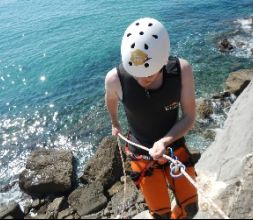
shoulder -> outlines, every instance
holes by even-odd
[[[187,60],[180,58],[179,57],[179,61],[182,75],[184,76],[185,75],[192,75],[192,67]]]
[[[119,76],[118,75],[117,70],[118,69],[114,68],[113,69],[109,71],[106,75],[105,80],[105,84],[106,88],[114,89],[118,89],[120,84]]]
[[[105,84],[112,84],[116,83],[119,79],[118,77],[117,70],[118,69],[114,68],[110,70],[106,75],[105,80]]]
[[[107,92],[117,94],[117,96],[121,98],[122,94],[121,88],[121,84],[118,76],[117,70],[118,69],[114,68],[113,69],[109,71],[106,75],[105,80],[105,88]]]

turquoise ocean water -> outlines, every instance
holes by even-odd
[[[18,175],[22,170],[28,154],[34,149],[39,147],[63,149],[71,149],[78,160],[78,169],[81,171],[87,160],[95,151],[100,140],[105,136],[110,134],[110,122],[104,106],[104,80],[106,73],[120,62],[120,45],[123,32],[132,21],[141,17],[153,17],[164,23],[170,33],[172,55],[180,56],[186,59],[192,64],[196,81],[196,96],[205,97],[212,93],[222,91],[224,82],[230,71],[253,67],[252,57],[249,52],[253,45],[252,39],[253,35],[250,31],[249,19],[253,14],[253,0],[213,0],[209,1],[193,0],[160,0],[156,1],[146,0],[133,1],[91,0],[53,1],[43,0],[30,1],[26,0],[0,0],[0,187],[0,203],[7,200],[20,197],[17,181]],[[217,48],[217,41],[227,35],[233,40],[247,42],[246,46],[229,54],[221,54]],[[194,133],[189,139],[189,144],[194,147],[203,148],[205,144]],[[10,184],[10,190],[6,192],[3,187]],[[123,125],[126,122],[122,116]]]

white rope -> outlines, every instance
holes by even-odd
[[[213,206],[220,215],[221,217],[225,219],[229,219],[229,218],[209,197],[205,195],[204,191],[199,188],[197,184],[189,175],[184,169],[180,169],[181,172],[188,180],[199,192],[204,199],[212,206]],[[149,148],[146,147],[135,143],[129,140],[119,133],[118,134],[118,135],[121,139],[130,144],[148,152],[149,152]],[[175,160],[167,155],[163,154],[162,157],[172,162],[175,166],[183,164],[180,161],[176,160]]]
[[[124,179],[124,184],[123,199],[123,207],[122,214],[123,216],[125,209],[126,211],[126,198],[127,184],[126,179],[127,175],[126,174],[126,170],[124,162],[123,154],[122,149],[120,142],[120,138],[119,135],[117,139],[118,145],[118,146],[120,154],[122,164]],[[119,215],[115,218],[120,218],[121,215]]]

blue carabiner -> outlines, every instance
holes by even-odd
[[[177,156],[175,156],[172,148],[170,147],[168,148],[170,157],[174,159],[174,160],[178,160]]]

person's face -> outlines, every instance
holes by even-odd
[[[160,72],[159,72],[155,74],[147,77],[135,77],[135,78],[140,85],[145,88],[149,86],[157,80],[159,76]]]

